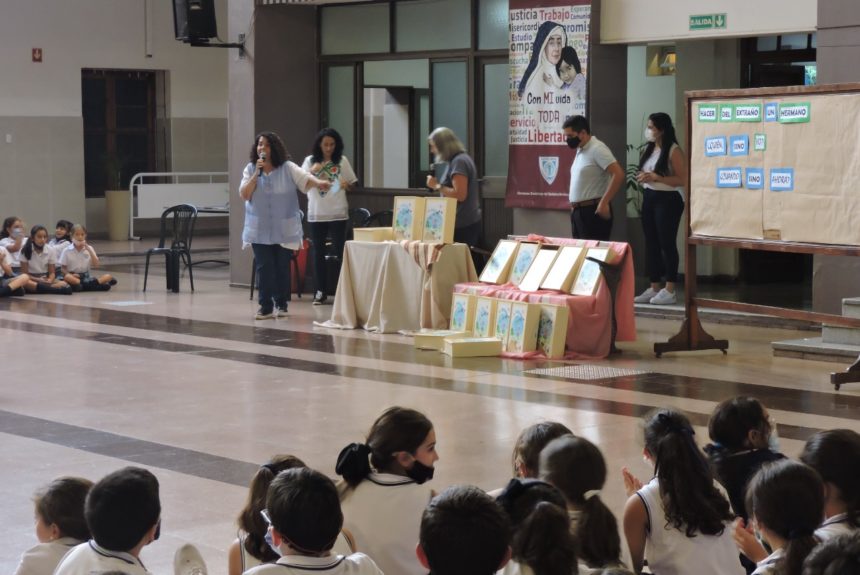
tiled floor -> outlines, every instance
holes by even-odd
[[[410,405],[427,413],[436,426],[441,457],[433,484],[438,490],[451,483],[473,483],[488,489],[503,485],[510,474],[510,448],[521,427],[542,419],[557,419],[600,445],[612,471],[603,496],[619,516],[624,502],[619,468],[625,464],[644,477],[638,418],[653,406],[674,405],[690,411],[700,442],[706,441],[706,417],[718,400],[741,392],[763,398],[780,425],[783,450],[796,455],[805,437],[819,428],[847,427],[860,431],[860,385],[849,385],[834,394],[827,375],[841,365],[772,357],[769,341],[801,336],[788,330],[708,324],[712,336],[730,339],[729,355],[709,351],[653,357],[651,346],[677,332],[677,320],[638,319],[639,342],[622,345],[623,355],[562,370],[559,362],[470,359],[454,360],[433,352],[415,352],[405,336],[314,328],[312,319],[326,319],[330,306],[311,307],[309,295],[292,301],[289,318],[255,323],[247,289],[229,288],[227,267],[195,267],[196,292],[190,293],[184,277],[181,294],[166,293],[155,266],[148,293],[142,293],[142,266],[117,265],[118,286],[110,292],[0,300],[0,343],[4,365],[0,388],[0,500],[2,510],[0,572],[12,572],[21,552],[34,543],[31,496],[35,489],[58,475],[73,474],[94,478],[128,464],[149,466],[160,479],[163,510],[162,539],[143,550],[143,561],[153,573],[170,573],[173,550],[187,540],[199,545],[214,574],[226,572],[226,550],[235,535],[234,519],[244,502],[246,484],[257,465],[276,453],[293,453],[330,475],[340,447],[361,437],[380,410],[392,404]]]

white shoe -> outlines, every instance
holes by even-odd
[[[665,288],[660,290],[661,291],[651,298],[650,303],[654,305],[668,305],[675,304],[677,301],[675,293],[667,291]]]
[[[651,287],[649,287],[641,294],[633,298],[635,303],[651,303],[651,299],[656,296],[658,292]]]
[[[174,575],[207,575],[208,571],[204,560],[198,549],[193,544],[185,544],[176,551],[174,558]]]

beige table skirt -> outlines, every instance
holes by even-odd
[[[459,282],[476,281],[477,277],[468,247],[464,244],[447,245],[442,248],[438,259],[427,272],[399,243],[347,241],[345,246],[342,266],[330,320],[320,325],[348,329],[361,327],[367,330],[387,333],[424,328],[447,329],[450,314],[453,286]]]

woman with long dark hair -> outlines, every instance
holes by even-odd
[[[326,239],[330,237],[332,245],[332,253],[341,259],[344,248],[349,210],[347,195],[357,180],[356,176],[347,157],[343,155],[344,145],[342,138],[338,132],[331,128],[323,128],[316,137],[312,147],[311,154],[304,159],[302,168],[317,177],[331,182],[332,186],[329,190],[323,190],[313,187],[307,190],[308,202],[308,219],[314,250],[313,269],[315,285],[314,305],[322,305],[327,299],[327,295],[333,286],[328,285],[325,263],[326,249]]]
[[[243,247],[250,245],[253,249],[259,281],[259,308],[254,319],[270,319],[281,315],[286,316],[291,291],[289,249],[299,249],[303,235],[301,216],[298,202],[297,189],[305,190],[312,186],[325,190],[329,189],[331,182],[314,177],[292,162],[280,137],[272,132],[261,132],[255,139],[250,152],[250,162],[244,170],[239,192],[245,203],[245,219],[242,235]]]
[[[684,211],[684,198],[679,188],[687,185],[687,166],[684,152],[680,149],[671,119],[665,112],[650,114],[644,136],[647,144],[640,159],[637,180],[644,186],[644,197],[642,209],[642,222],[646,243],[646,264],[651,286],[635,298],[634,302],[664,305],[676,303],[675,286],[677,281],[679,258],[677,246],[677,234],[681,217]],[[665,287],[661,288],[661,283],[665,278]]]

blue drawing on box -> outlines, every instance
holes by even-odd
[[[716,187],[721,188],[742,188],[742,169],[739,167],[733,167],[731,168],[718,168],[716,172]]]
[[[538,332],[538,347],[548,351],[551,340],[553,329],[553,315],[543,310],[541,313]]]
[[[442,240],[443,226],[443,222],[444,218],[442,210],[440,208],[434,207],[428,211],[425,221],[425,231],[429,233],[431,239],[438,240]]]
[[[764,170],[761,168],[747,168],[745,173],[746,189],[755,190],[763,189],[764,185]]]
[[[404,205],[400,205],[395,219],[395,227],[398,232],[402,233],[408,230],[411,230],[413,217],[413,208],[411,204],[406,204]]]
[[[718,156],[723,156],[727,155],[726,137],[710,137],[705,139],[705,154],[707,157]]]
[[[770,190],[776,192],[785,192],[794,190],[794,170],[791,168],[775,168],[770,170]]]
[[[514,263],[513,270],[510,276],[509,280],[514,283],[519,283],[527,271],[536,255],[538,250],[538,246],[529,244],[527,245],[521,245],[519,252],[518,252]]]
[[[459,330],[465,328],[466,314],[466,305],[461,299],[455,302],[454,311],[452,315],[451,328]]]
[[[742,156],[749,155],[749,135],[738,135],[730,137],[730,154],[733,156]]]
[[[485,305],[479,307],[477,313],[475,321],[475,330],[478,334],[485,335],[488,333],[489,325],[489,309]]]
[[[500,307],[497,313],[497,316],[495,330],[495,334],[498,336],[506,337],[510,324],[510,313],[507,307]]]
[[[511,319],[510,333],[510,337],[515,343],[519,342],[523,339],[525,323],[525,319],[521,312],[515,311]]]
[[[776,122],[778,119],[778,103],[774,102],[765,104],[765,122]]]

